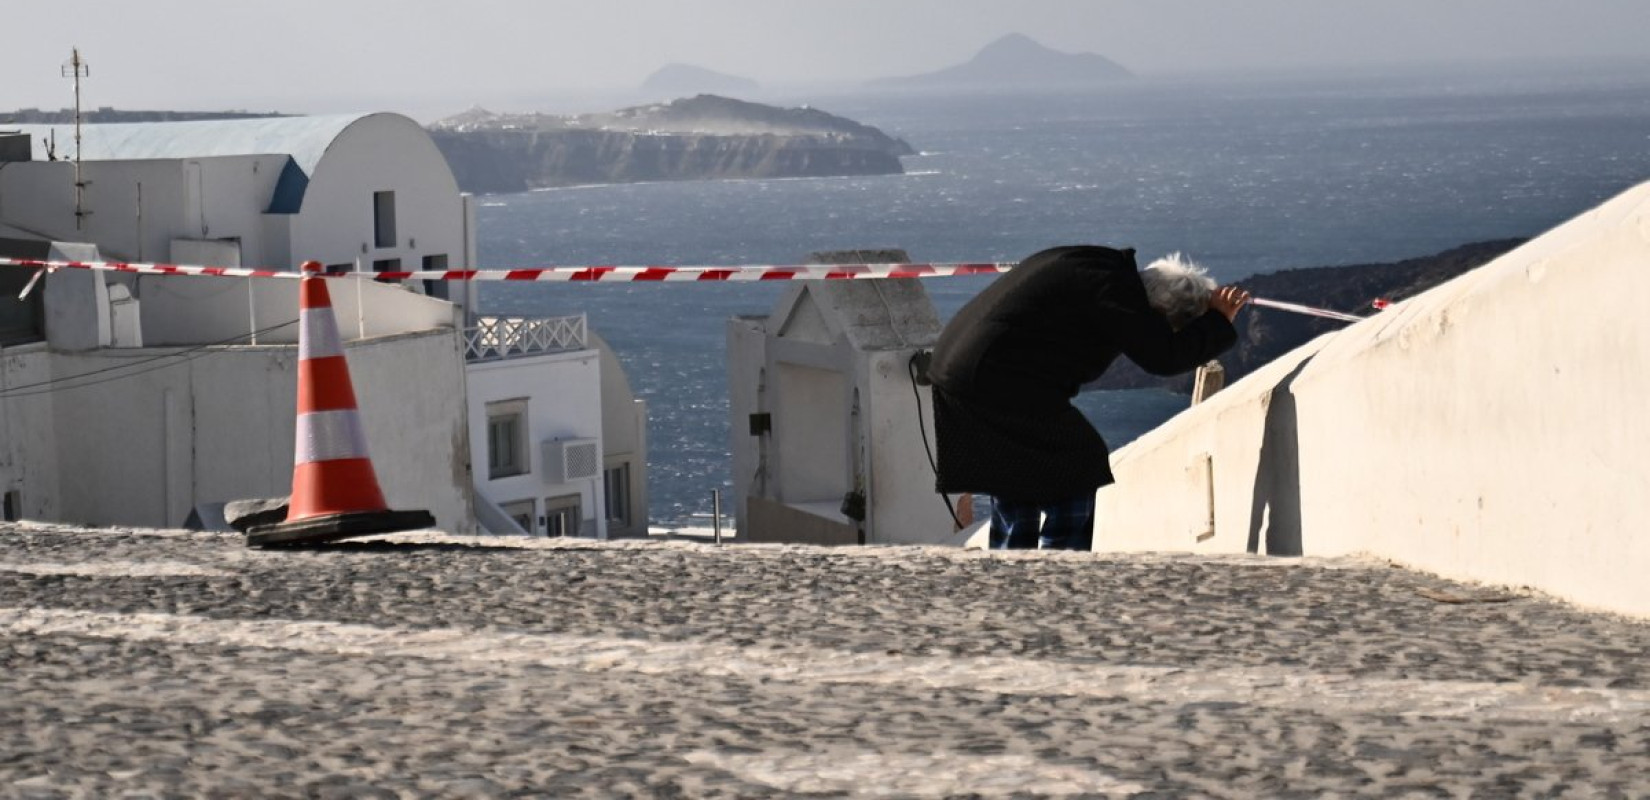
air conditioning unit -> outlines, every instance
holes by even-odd
[[[548,484],[565,484],[577,480],[597,478],[600,474],[602,459],[598,440],[591,438],[557,438],[543,441],[543,457],[545,479]]]

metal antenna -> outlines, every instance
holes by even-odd
[[[81,132],[82,120],[81,97],[81,78],[89,76],[89,65],[82,60],[77,47],[73,47],[71,59],[63,64],[61,70],[62,77],[71,77],[74,81],[75,113],[75,140],[74,179],[76,204],[75,213],[77,231],[82,228],[84,217],[91,212],[84,210],[84,183],[81,162]]]

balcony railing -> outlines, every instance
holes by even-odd
[[[471,362],[489,361],[584,349],[587,347],[587,323],[585,315],[544,318],[478,317],[475,326],[466,329],[466,361]]]

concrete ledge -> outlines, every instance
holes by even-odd
[[[1360,323],[1307,344],[1131,444],[1113,457],[1119,483],[1098,493],[1096,549],[1334,555],[1368,553],[1450,577],[1535,589],[1589,607],[1650,618],[1650,444],[1645,398],[1650,395],[1650,330],[1642,323],[1642,299],[1650,293],[1650,186],[1645,183],[1477,270]]]

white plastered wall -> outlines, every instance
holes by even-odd
[[[52,395],[48,418],[33,416],[26,422],[53,431],[47,455],[55,459],[59,483],[55,505],[43,511],[43,518],[89,524],[182,525],[194,505],[252,497],[286,496],[291,487],[296,406],[296,348],[291,346],[217,348],[201,356],[123,378],[111,388],[60,389]],[[429,509],[443,530],[466,532],[474,526],[467,486],[468,442],[464,419],[463,364],[455,334],[446,330],[354,342],[348,348],[352,381],[380,485],[391,508]],[[155,358],[162,350],[101,350],[84,354],[46,354],[56,379]],[[425,391],[407,392],[407,375],[416,375]]]
[[[16,510],[21,518],[52,519],[60,512],[57,451],[50,423],[55,395],[40,390],[52,377],[52,356],[44,342],[0,348],[0,392],[13,393],[0,402],[0,493],[16,491],[21,506]]]
[[[179,276],[142,276],[140,283],[143,340],[148,345],[189,344],[219,341],[265,329],[257,343],[296,343],[299,326],[291,324],[273,331],[267,329],[297,320],[299,280],[183,277]],[[398,284],[379,284],[363,278],[345,277],[326,279],[341,338],[347,340],[392,335],[434,328],[457,328],[461,311],[456,305],[405,290]]]
[[[900,350],[863,353],[864,406],[861,424],[866,441],[874,445],[863,449],[871,495],[874,499],[868,521],[868,541],[879,544],[930,544],[951,541],[954,524],[943,497],[935,491],[935,473],[927,455],[934,445],[932,400],[929,387],[913,388],[908,364],[913,351]],[[926,446],[919,428],[919,415],[928,436]]]
[[[1327,554],[1368,553],[1457,578],[1533,588],[1592,607],[1650,617],[1650,427],[1643,398],[1650,395],[1650,329],[1642,325],[1642,298],[1650,295],[1650,184],[1643,184],[1465,276],[1297,350],[1124,448],[1113,459],[1119,483],[1098,492],[1096,549]],[[1211,483],[1203,478],[1200,463],[1212,464],[1213,535],[1198,541],[1210,510]]]
[[[292,217],[290,258],[298,261],[317,260],[327,264],[361,261],[369,271],[373,260],[400,258],[402,270],[418,270],[423,256],[441,254],[449,256],[449,265],[457,269],[466,255],[464,204],[450,169],[427,133],[412,120],[397,114],[382,113],[367,115],[343,130],[329,146],[311,174],[300,213]],[[376,247],[372,198],[377,191],[395,191],[397,241],[393,247]]]
[[[467,415],[470,436],[476,444],[473,469],[476,491],[496,505],[532,500],[536,515],[543,515],[545,498],[577,493],[580,497],[581,528],[593,530],[597,538],[607,538],[601,477],[560,484],[548,483],[542,443],[555,438],[602,439],[600,358],[596,350],[585,350],[470,364],[467,369],[469,403]],[[530,469],[524,474],[493,479],[488,476],[487,443],[487,404],[526,398],[528,405],[527,451]]]
[[[604,470],[625,463],[629,463],[629,511],[631,523],[625,530],[609,530],[609,536],[645,536],[648,527],[647,458],[647,401],[636,398],[622,366],[613,350],[601,337],[586,329],[590,346],[598,352],[601,387],[601,421]]]

